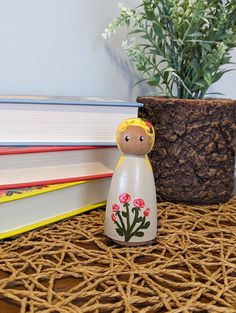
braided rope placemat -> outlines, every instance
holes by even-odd
[[[158,203],[158,211],[159,221],[157,242],[145,247],[120,247],[107,240],[103,234],[104,210],[96,210],[28,233],[13,239],[4,240],[0,244],[0,313],[17,312],[23,313],[36,312],[46,313],[109,312],[170,312],[174,313],[187,312],[203,313],[210,312],[220,312],[227,313],[236,312],[236,197],[226,204],[202,207],[162,203]]]

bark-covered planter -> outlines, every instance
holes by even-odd
[[[233,145],[234,130],[236,122],[236,101],[224,99],[191,100],[187,99],[170,99],[155,97],[138,97],[137,101],[143,103],[144,107],[140,109],[139,116],[147,119],[153,123],[156,131],[156,142],[153,150],[150,155],[156,183],[157,197],[159,201],[165,201],[180,202],[198,204],[210,204],[224,202],[228,201],[232,197],[234,186],[234,178],[235,156]]]

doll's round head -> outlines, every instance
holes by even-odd
[[[154,129],[151,123],[144,120],[140,118],[130,118],[123,121],[119,126],[117,130],[116,136],[116,140],[118,148],[125,154],[140,155],[144,155],[151,151],[154,144],[155,138],[155,134]]]

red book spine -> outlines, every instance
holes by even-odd
[[[111,177],[112,175],[112,173],[108,173],[106,174],[90,175],[77,177],[67,178],[58,179],[39,181],[29,182],[9,184],[0,185],[0,190],[3,189],[15,189],[22,188],[39,186],[48,185],[59,184],[73,182],[80,181],[84,181],[88,180],[104,178]]]
[[[113,148],[110,146],[84,146],[29,146],[31,147],[23,146],[13,146],[15,147],[9,146],[3,146],[1,147],[0,148],[0,155],[20,154],[33,153],[52,152],[62,151],[79,150],[97,149],[106,148]]]

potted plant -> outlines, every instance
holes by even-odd
[[[143,81],[157,88],[157,96],[138,96],[137,101],[145,104],[139,114],[152,122],[156,130],[156,143],[150,156],[154,170],[158,199],[170,201],[201,204],[225,202],[232,196],[234,184],[234,177],[235,157],[233,147],[233,134],[236,122],[236,101],[228,99],[206,98],[209,87],[218,80],[229,70],[221,67],[230,63],[232,49],[236,47],[236,0],[141,0],[139,6],[132,10],[120,5],[120,15],[105,29],[104,38],[125,26],[128,30],[128,39],[122,44],[139,71],[143,74]]]

